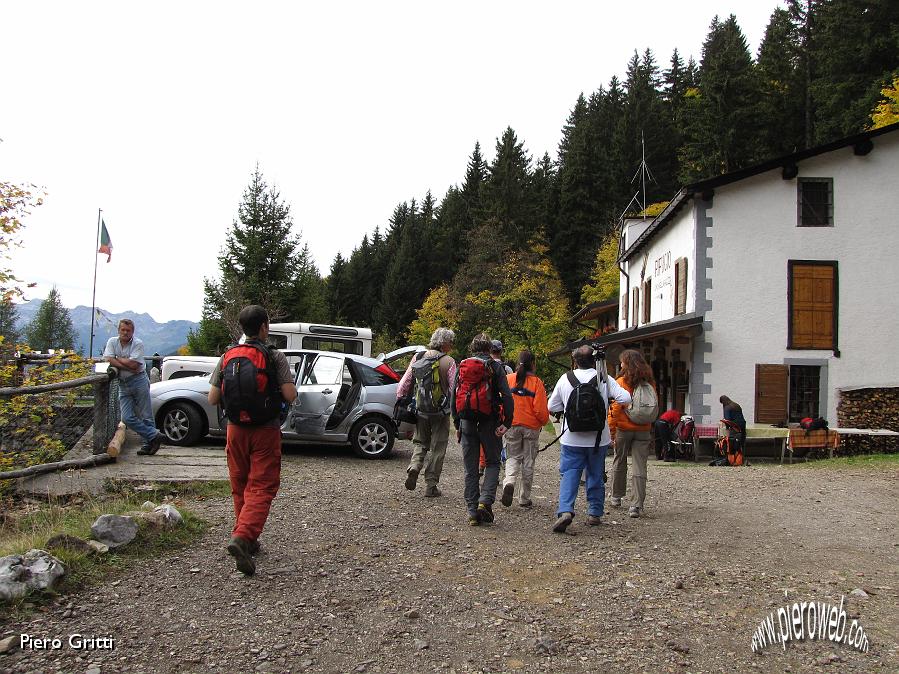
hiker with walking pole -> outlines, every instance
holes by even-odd
[[[588,504],[587,525],[599,525],[604,511],[605,487],[605,457],[611,442],[610,433],[606,423],[606,411],[610,397],[623,406],[631,403],[631,395],[605,372],[603,351],[591,345],[583,345],[572,353],[574,369],[560,377],[549,399],[548,408],[551,413],[564,412],[563,431],[561,435],[560,470],[561,477],[558,510],[553,532],[564,533],[575,517],[574,506],[582,475],[586,470],[586,496]]]

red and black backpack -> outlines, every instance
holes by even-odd
[[[486,419],[494,415],[496,409],[494,377],[495,373],[491,360],[475,357],[470,357],[461,361],[458,367],[457,380],[455,395],[455,410],[459,418],[476,421]]]
[[[222,405],[226,416],[230,422],[242,425],[261,425],[278,417],[281,411],[282,398],[278,384],[271,351],[263,344],[254,341],[230,347],[223,356],[221,388],[222,392]]]

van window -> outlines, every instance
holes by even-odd
[[[200,376],[209,376],[209,372],[198,371],[188,370],[180,370],[171,374],[170,379],[175,379],[191,377]]]
[[[267,344],[277,349],[282,350],[286,350],[288,343],[287,336],[278,334],[269,334],[269,335],[266,341]]]
[[[325,351],[362,355],[362,343],[357,340],[344,339],[329,337],[322,337],[304,336],[302,342],[303,348]]]

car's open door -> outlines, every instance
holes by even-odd
[[[334,354],[308,354],[297,376],[297,398],[293,404],[290,425],[296,434],[303,437],[312,436],[321,436],[338,400],[341,390],[344,368],[344,358]]]

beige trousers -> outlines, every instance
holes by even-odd
[[[510,484],[514,486],[520,481],[520,485],[517,490],[519,503],[526,503],[530,501],[536,456],[538,450],[540,429],[530,429],[525,426],[512,426],[504,436],[506,453],[505,477],[503,483],[504,487]]]
[[[629,452],[632,460],[631,489],[631,506],[643,508],[646,490],[647,462],[650,451],[650,433],[646,431],[623,431],[617,429],[614,446],[615,450],[612,471],[612,497],[623,498],[625,494],[627,478],[627,457]]]
[[[449,437],[450,419],[447,414],[435,417],[418,417],[417,422],[416,440],[414,444],[412,457],[408,468],[421,471],[424,467],[426,486],[435,486],[439,483],[444,461]]]

